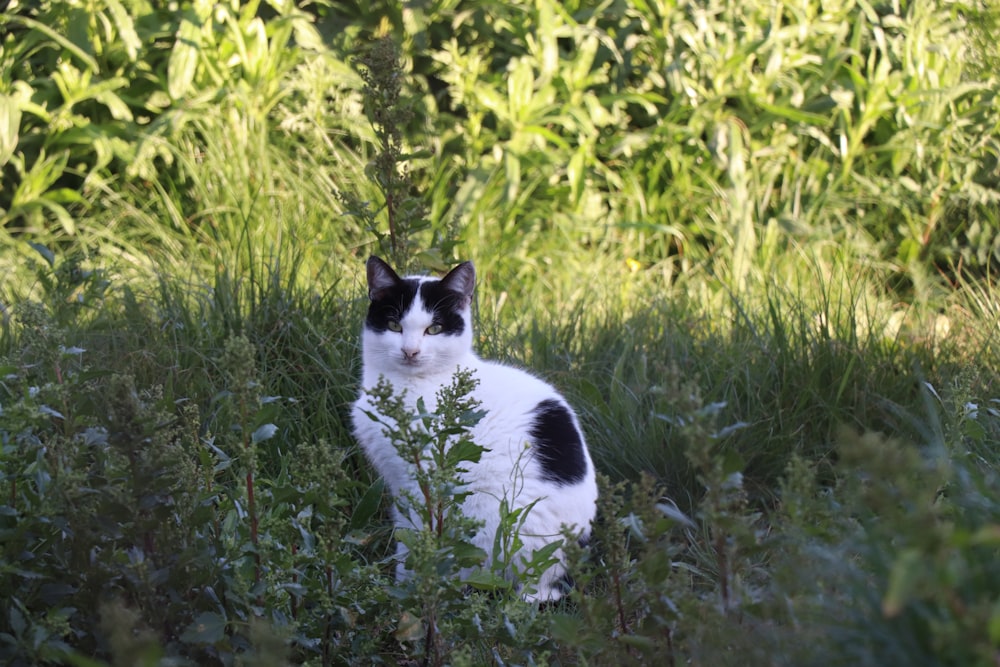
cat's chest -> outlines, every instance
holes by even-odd
[[[469,394],[487,409],[499,409],[508,404],[543,399],[551,392],[547,387],[533,376],[521,370],[479,360],[474,364],[458,364],[454,370],[467,369],[476,385]],[[377,376],[366,373],[364,386],[373,386],[383,377],[391,383],[395,395],[404,395],[407,405],[415,406],[419,398],[429,410],[436,409],[438,394],[453,383],[455,374],[439,374],[429,377],[413,376],[395,373],[381,373]]]
[[[484,361],[474,357],[467,360],[476,362],[460,365],[471,372],[476,384],[470,395],[484,414],[481,420],[473,429],[476,438],[492,444],[510,439],[522,439],[531,422],[539,404],[556,396],[550,386],[525,371],[493,362]],[[415,414],[421,411],[432,413],[437,411],[439,392],[453,383],[453,376],[446,375],[424,378],[393,374],[384,376],[391,384],[395,395],[402,396],[407,409]],[[367,396],[364,392],[358,404],[364,409],[372,409]],[[364,386],[374,386],[379,379],[366,377]]]
[[[419,405],[429,412],[433,412],[437,410],[438,395],[444,385],[436,380],[420,378],[396,377],[382,374],[377,378],[368,379],[364,382],[365,387],[375,387],[382,378],[391,384],[393,396],[401,397],[407,409],[414,413]],[[364,403],[368,393],[363,391],[360,398]]]

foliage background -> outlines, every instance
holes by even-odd
[[[11,602],[0,626],[1,655],[14,664],[364,662],[625,664],[657,656],[694,663],[996,664],[1000,642],[997,575],[998,308],[992,266],[1000,258],[997,6],[993,2],[727,1],[486,2],[447,0],[417,3],[13,0],[0,16],[0,307],[3,593]],[[503,594],[472,599],[440,572],[412,588],[392,584],[382,492],[348,434],[345,407],[355,395],[362,261],[374,252],[412,270],[440,270],[469,257],[479,268],[480,351],[536,369],[564,390],[579,409],[607,486],[594,547],[577,555],[578,592],[558,608],[537,610]]]

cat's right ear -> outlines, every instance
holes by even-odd
[[[371,256],[366,263],[367,278],[369,290],[369,298],[373,301],[378,300],[384,297],[388,291],[399,285],[401,279],[389,265],[381,259],[375,256]]]
[[[475,271],[473,263],[469,260],[460,264],[450,271],[441,281],[442,285],[462,296],[466,305],[470,304],[475,285]]]

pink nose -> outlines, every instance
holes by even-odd
[[[419,349],[405,349],[405,347],[402,351],[405,359],[408,361],[413,361],[419,354]]]

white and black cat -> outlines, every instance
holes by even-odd
[[[366,262],[370,303],[362,334],[362,389],[352,414],[356,435],[367,456],[395,495],[416,492],[412,464],[401,458],[379,424],[367,415],[375,411],[365,390],[373,388],[385,376],[397,394],[403,392],[411,409],[422,398],[428,410],[435,410],[438,389],[449,384],[458,368],[470,369],[479,382],[472,394],[486,414],[472,431],[473,442],[486,449],[478,463],[470,464],[462,479],[471,493],[462,504],[464,514],[485,523],[473,542],[490,554],[499,522],[501,498],[507,500],[511,508],[525,507],[537,501],[522,526],[523,557],[560,538],[562,526],[569,526],[583,540],[587,539],[596,510],[597,489],[594,468],[575,414],[562,396],[548,384],[524,371],[479,358],[473,351],[471,304],[476,274],[472,262],[461,263],[441,279],[420,276],[400,277],[385,261],[373,256]],[[553,600],[561,596],[560,584],[565,570],[561,560],[542,575],[537,592],[524,594],[528,600]],[[394,510],[397,527],[412,527],[409,518]],[[396,576],[406,576],[401,565]]]

